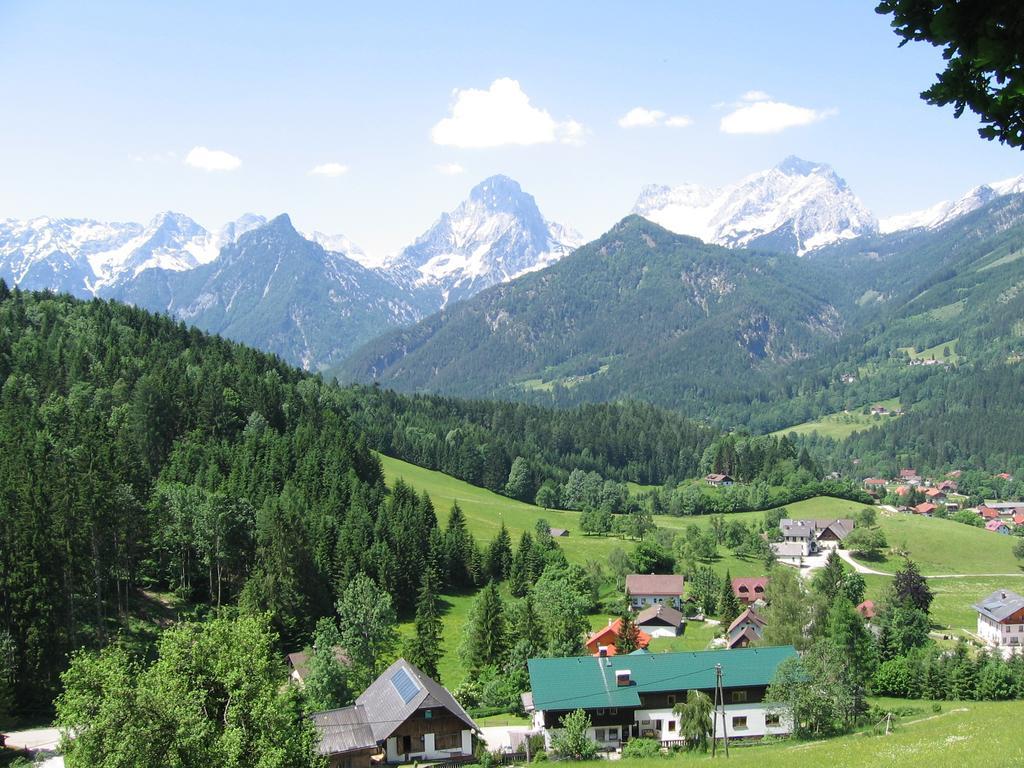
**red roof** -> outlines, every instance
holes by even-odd
[[[924,502],[914,507],[915,514],[931,514],[939,508],[935,504]]]
[[[933,488],[926,491],[925,495],[930,498],[944,497],[945,493],[941,490]]]
[[[900,469],[900,478],[906,479],[910,479],[918,477],[916,470],[912,469]]]
[[[1024,513],[1018,513],[1013,516],[1012,520],[1014,524],[1019,526],[1024,524]]]
[[[1009,481],[1013,479],[1012,475],[1004,472],[995,475],[996,478],[1005,480]]]
[[[737,598],[748,603],[764,597],[768,581],[768,577],[742,577],[740,578],[733,578],[731,583],[732,589]]]
[[[989,520],[998,518],[999,514],[997,510],[984,506],[978,506],[978,512],[984,519]]]
[[[988,522],[985,527],[987,531],[997,531],[1008,526],[1000,520],[996,519]]]
[[[856,606],[857,612],[866,619],[871,620],[876,614],[875,603],[871,600],[866,600]]]
[[[611,656],[616,654],[615,644],[619,636],[622,622],[620,617],[609,623],[609,625],[589,635],[585,644],[588,650],[595,656],[600,654],[600,646],[606,646],[606,655]],[[640,648],[646,648],[652,639],[650,635],[642,630],[638,630],[638,643]]]
[[[900,496],[908,495],[912,491],[909,487],[905,485],[901,485],[896,488],[896,494]]]
[[[884,486],[886,484],[886,480],[879,478],[869,477],[864,480],[864,485],[880,485]]]

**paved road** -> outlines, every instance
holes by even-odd
[[[31,751],[52,751],[56,749],[60,739],[60,731],[55,728],[42,728],[36,729],[12,732],[6,732],[6,746],[22,749],[27,749]]]
[[[969,578],[992,577],[1020,577],[1024,576],[1024,572],[1019,571],[1015,573],[974,573],[952,574],[925,574],[926,579],[948,579]],[[869,568],[854,560],[848,551],[844,550],[838,550],[840,557],[848,563],[859,573],[876,575],[893,576],[894,574]]]

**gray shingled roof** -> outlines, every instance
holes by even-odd
[[[806,538],[810,538],[814,535],[815,529],[812,521],[806,520],[798,520],[784,519],[780,521],[780,529],[783,535],[787,537]]]
[[[356,700],[356,705],[364,708],[376,741],[380,742],[386,739],[418,709],[444,708],[472,729],[478,730],[477,725],[454,698],[449,691],[406,660],[400,658],[379,676]],[[399,689],[406,679],[406,674],[412,683],[407,689],[408,697],[403,697]]]
[[[997,590],[972,607],[979,612],[998,622],[999,622],[1019,611],[1024,610],[1024,597],[1009,590]]]
[[[319,752],[324,755],[332,755],[347,752],[374,748],[378,745],[365,710],[361,705],[347,707],[313,714],[312,719],[320,734]]]
[[[677,629],[683,622],[683,616],[680,612],[668,605],[664,604],[657,604],[650,606],[639,612],[635,620],[636,625],[639,626],[646,624],[658,619]]]

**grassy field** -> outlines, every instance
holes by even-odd
[[[934,359],[956,365],[960,358],[956,351],[956,345],[959,340],[958,337],[950,340],[922,350],[921,352],[916,352],[914,347],[905,347],[899,348],[899,351],[907,353],[911,359]],[[947,356],[944,355],[944,351],[947,346],[951,353]]]
[[[841,766],[845,768],[897,768],[938,765],[964,768],[1024,765],[1024,740],[1021,736],[1020,721],[1024,713],[1024,702],[941,702],[941,712],[933,713],[928,702],[900,701],[897,706],[917,708],[920,713],[903,718],[889,736],[861,733],[818,742],[782,742],[731,749],[727,764],[736,768],[817,768],[821,766]],[[710,754],[679,754],[655,764],[665,766],[711,764]],[[653,761],[624,759],[616,764],[622,768],[648,768]],[[587,768],[596,768],[602,762],[587,763]],[[719,751],[719,761],[725,760]]]
[[[897,418],[892,416],[875,416],[857,411],[839,412],[827,415],[815,420],[806,422],[774,432],[773,435],[780,436],[794,432],[800,435],[808,435],[813,433],[839,440],[845,439],[856,431],[866,429],[877,424],[884,423],[886,419]],[[899,408],[900,404],[898,399],[893,399],[881,401],[871,405],[881,405],[891,410]]]
[[[907,552],[925,575],[948,574],[987,574],[1024,573],[1012,553],[1014,537],[1001,535],[952,521],[907,514],[879,514],[879,524],[891,546]],[[879,561],[863,562],[867,566],[880,571],[892,573],[900,566],[903,558],[889,554]]]

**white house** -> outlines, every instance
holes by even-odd
[[[1024,653],[1024,597],[1012,591],[1003,589],[995,591],[973,606],[978,613],[977,626],[977,634],[990,646],[1001,649],[1005,653]]]
[[[685,620],[680,612],[665,604],[658,604],[650,606],[639,612],[635,620],[636,625],[639,629],[652,637],[674,637],[679,635]]]
[[[720,736],[724,728],[730,739],[759,738],[768,735],[785,735],[791,731],[792,723],[785,710],[764,701],[766,691],[780,663],[797,655],[793,646],[781,646],[675,653],[648,653],[600,658],[584,657],[530,659],[528,663],[532,692],[533,725],[547,734],[561,726],[562,718],[576,709],[584,709],[592,721],[588,736],[607,748],[616,748],[627,739],[648,736],[665,741],[680,739],[680,717],[673,712],[675,705],[685,702],[688,690],[700,690],[714,698],[717,665],[721,668],[725,702],[718,714],[716,729]]]
[[[651,605],[666,604],[678,610],[681,606],[681,598],[684,588],[684,579],[682,575],[666,574],[629,574],[626,578],[626,596],[633,610],[640,610]]]

